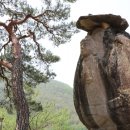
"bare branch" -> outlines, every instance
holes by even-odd
[[[9,41],[8,39],[7,43],[4,44],[0,50],[0,53],[4,47],[4,50],[6,46],[10,43],[11,39],[9,37]]]
[[[9,69],[10,71],[12,68],[12,64],[7,61],[3,60],[1,60],[0,63],[0,65],[4,66],[4,67]]]
[[[5,23],[1,22],[0,21],[0,26],[4,27],[6,30],[7,27]]]
[[[24,35],[22,36],[21,36],[17,39],[20,40],[26,38],[31,37],[31,35]]]

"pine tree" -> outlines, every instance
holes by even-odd
[[[42,0],[41,8],[37,9],[32,7],[26,0],[0,0],[0,13],[1,19],[6,19],[6,21],[0,23],[0,75],[6,82],[6,88],[8,96],[13,97],[13,101],[16,109],[17,115],[16,126],[16,130],[28,130],[29,126],[29,111],[28,104],[26,100],[23,85],[25,83],[29,85],[35,85],[36,83],[45,82],[49,79],[54,77],[55,73],[49,70],[50,64],[58,61],[59,57],[52,54],[51,51],[47,51],[39,40],[47,38],[53,42],[57,46],[66,42],[67,42],[76,31],[74,27],[74,23],[69,20],[70,9],[69,2],[73,2],[76,0],[64,0],[60,1],[60,0],[55,1],[49,0]]]

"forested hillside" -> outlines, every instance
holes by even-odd
[[[73,102],[73,88],[72,88],[68,85],[62,82],[56,81],[57,80],[53,80],[45,84],[43,83],[37,86],[35,90],[36,94],[36,99],[37,101],[42,103],[42,105],[47,104],[45,103],[51,102],[55,104],[57,109],[62,108],[66,108],[71,114],[71,121],[73,124],[77,124],[82,126],[82,125],[79,120],[78,116],[75,110]]]
[[[43,104],[45,104],[47,102],[55,102],[56,106],[60,108],[61,107],[65,107],[71,109],[69,110],[74,110],[73,101],[73,89],[69,86],[68,85],[61,82],[60,82],[53,80],[48,83],[44,84],[44,83],[37,86],[35,90],[36,90],[36,92],[37,100],[41,102]]]
[[[33,95],[33,100],[37,102],[42,104],[43,108],[43,111],[37,113],[32,115],[31,122],[31,126],[33,129],[37,129],[40,127],[44,127],[39,129],[40,130],[75,130],[86,130],[86,129],[82,124],[79,119],[75,111],[73,101],[73,88],[72,88],[66,84],[63,83],[58,81],[53,80],[49,82],[45,84],[46,83],[42,83],[36,86],[33,90],[34,94]],[[3,124],[3,130],[10,128],[10,130],[13,130],[15,122],[15,115],[9,114],[1,107],[0,110],[0,117],[1,115],[4,119]],[[0,86],[0,102],[2,103],[4,99],[4,91],[3,89],[4,83],[1,83]],[[37,119],[40,123],[36,126]],[[10,118],[14,119],[10,121]],[[47,121],[44,120],[47,118]],[[64,122],[64,124],[60,124]],[[48,114],[49,112],[49,116]],[[49,126],[48,124],[49,122]]]

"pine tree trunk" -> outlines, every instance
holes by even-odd
[[[14,60],[13,62],[12,73],[12,90],[14,102],[16,108],[17,116],[16,126],[16,130],[28,130],[29,124],[29,110],[28,105],[26,100],[25,95],[23,88],[23,69],[22,62],[21,45],[20,46],[19,42],[17,38],[13,33],[12,36],[11,35],[13,45],[12,48]]]

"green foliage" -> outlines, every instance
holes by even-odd
[[[44,130],[44,129],[48,130],[46,129],[52,130],[50,129],[55,130],[65,130],[64,127],[69,126],[70,126],[69,121],[69,112],[68,114],[67,110],[63,109],[59,109],[59,110],[56,109],[54,104],[48,104],[44,106],[43,107],[43,112],[39,112],[34,114],[31,119],[30,123],[31,123],[32,130],[35,129]],[[68,130],[70,129],[65,129]]]
[[[16,123],[15,119],[16,121],[16,116],[12,114],[8,114],[5,108],[0,108],[0,117],[3,118],[4,118],[2,124],[3,127],[2,130],[14,130],[15,128],[15,121]]]
[[[27,85],[26,84],[24,88],[25,90],[26,97],[29,107],[30,113],[38,112],[43,110],[42,105],[40,102],[38,102],[34,99],[35,93],[33,88]]]
[[[30,111],[31,113],[34,112],[42,111],[42,104],[39,102],[35,100],[35,93],[33,88],[32,87],[25,84],[24,87],[25,92],[27,101],[29,106]],[[0,107],[2,107],[6,109],[9,114],[13,114],[15,111],[14,105],[12,100],[10,100],[10,98],[12,99],[12,97],[9,98],[6,94],[6,91],[5,93],[4,88],[5,86],[3,82],[0,82]]]
[[[71,124],[71,120],[70,119],[71,115],[69,111],[66,109],[57,109],[53,103],[49,103],[43,106],[43,111],[32,113],[30,119],[30,124],[31,130],[86,130],[83,126],[75,124]],[[15,125],[16,115],[14,114],[8,114],[6,110],[4,108],[0,108],[0,117],[4,118],[3,123],[2,121],[3,129],[1,130],[13,130],[15,129]]]

